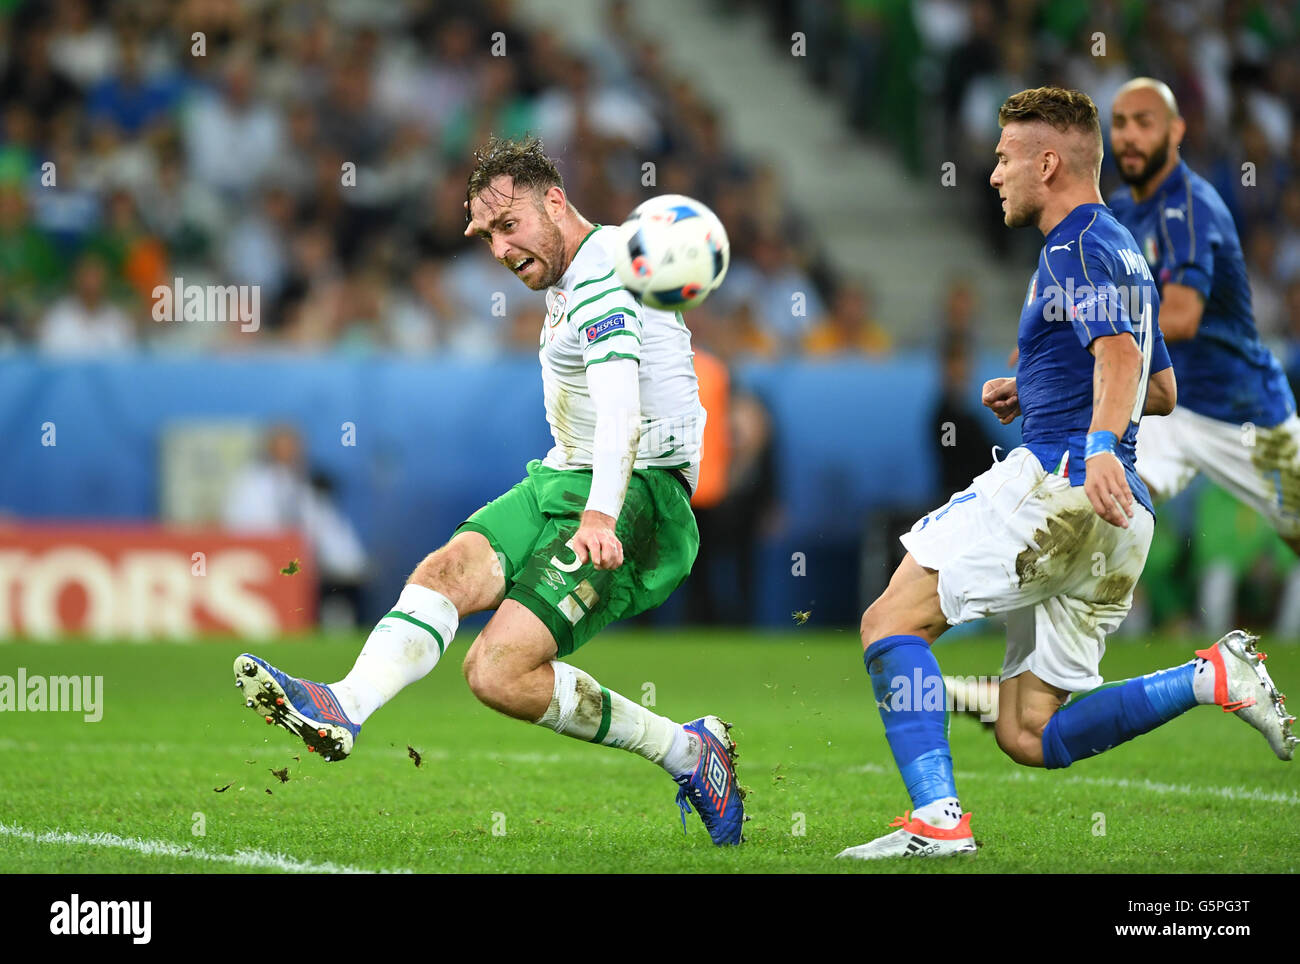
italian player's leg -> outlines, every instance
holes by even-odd
[[[968,815],[964,816],[957,796],[947,732],[947,703],[942,674],[930,646],[949,626],[940,604],[937,571],[920,566],[909,553],[900,565],[885,592],[865,612],[861,624],[864,661],[891,750],[912,802],[912,812],[894,822],[901,829],[864,845],[847,849],[838,856],[864,859],[916,855],[942,855],[976,851]]]
[[[1235,629],[1187,663],[1137,678],[1113,682],[1073,695],[1028,671],[1001,682],[1000,712],[995,728],[998,744],[1013,760],[1027,766],[1058,769],[1103,752],[1162,726],[1198,705],[1213,705],[1236,715],[1261,732],[1279,759],[1290,760],[1298,740],[1290,731],[1294,718],[1286,712],[1284,702],[1263,665],[1264,655],[1256,650],[1254,637]]]
[[[486,705],[506,715],[544,727],[573,739],[626,750],[662,767],[684,790],[697,780],[708,785],[724,769],[728,771],[727,788],[736,793],[727,758],[735,749],[720,721],[710,717],[684,726],[614,692],[580,669],[557,659],[558,647],[549,627],[527,607],[510,597],[504,601],[470,649],[462,667],[471,690]],[[701,813],[715,843],[740,843],[740,820],[710,820],[702,808]],[[721,816],[744,813],[736,807],[721,807]]]
[[[501,563],[484,534],[464,530],[419,564],[393,607],[369,635],[351,671],[344,679],[329,685],[292,677],[252,654],[242,654],[235,662],[236,683],[245,691],[247,705],[264,714],[268,723],[276,723],[303,738],[310,752],[319,752],[328,762],[347,758],[366,719],[404,688],[430,673],[454,638],[461,616],[497,606],[506,589]]]

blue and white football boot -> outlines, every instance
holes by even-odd
[[[675,799],[681,811],[684,833],[686,829],[686,815],[694,806],[715,845],[738,845],[743,841],[742,830],[745,819],[743,802],[744,792],[737,780],[734,763],[738,754],[736,745],[729,735],[730,726],[715,716],[708,716],[684,725],[684,729],[696,736],[700,743],[700,758],[693,772],[677,779],[680,788]]]
[[[318,753],[327,763],[343,760],[351,753],[361,727],[349,720],[330,688],[326,685],[289,676],[258,657],[243,653],[234,662],[235,685],[245,691],[246,706],[258,712],[268,724],[277,724],[303,739],[309,752]]]

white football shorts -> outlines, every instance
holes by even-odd
[[[1187,487],[1200,471],[1223,489],[1264,516],[1284,538],[1300,538],[1300,419],[1294,414],[1271,429],[1213,419],[1178,406],[1169,416],[1144,416],[1138,432],[1136,469],[1158,503],[1174,496]]]
[[[920,565],[938,571],[939,602],[950,625],[996,614],[1007,613],[1007,648],[1001,677],[1007,680],[1028,670],[1051,685],[1075,693],[1101,685],[1100,665],[1107,635],[1117,628],[1131,608],[1133,589],[1145,563],[1154,527],[1154,517],[1135,501],[1127,529],[1111,525],[1096,514],[1081,485],[1072,487],[1068,478],[1047,473],[1030,450],[1020,446],[900,537],[904,546]]]

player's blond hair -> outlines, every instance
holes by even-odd
[[[1007,98],[998,112],[999,126],[1004,127],[1010,123],[1045,123],[1061,133],[1078,132],[1084,135],[1088,145],[1086,162],[1094,176],[1099,176],[1103,146],[1098,110],[1092,99],[1085,92],[1050,86],[1045,86],[1022,91]]]

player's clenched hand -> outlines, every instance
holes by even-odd
[[[616,569],[623,564],[623,547],[615,533],[616,519],[604,513],[593,511],[584,511],[580,526],[571,543],[580,564],[585,564],[589,558],[597,570],[611,570]]]
[[[1126,477],[1124,468],[1119,459],[1112,453],[1104,453],[1087,460],[1084,490],[1097,514],[1112,525],[1127,528],[1133,513],[1133,496]]]
[[[994,378],[984,383],[981,402],[991,409],[1002,424],[1008,424],[1021,414],[1015,377]]]

